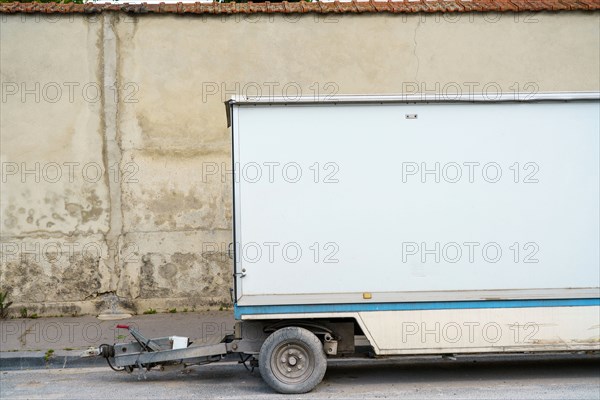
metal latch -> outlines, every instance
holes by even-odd
[[[246,276],[246,269],[244,268],[242,268],[241,271],[242,272],[234,273],[234,275],[240,275],[238,276],[242,277]]]

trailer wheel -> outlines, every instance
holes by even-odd
[[[298,327],[287,327],[278,330],[271,334],[262,345],[259,355],[259,370],[264,381],[277,392],[288,394],[297,394],[309,392],[321,382],[326,370],[327,362],[322,343],[313,333],[306,329]]]

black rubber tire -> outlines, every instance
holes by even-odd
[[[307,393],[316,387],[323,379],[327,366],[327,361],[321,341],[309,330],[298,327],[287,327],[278,330],[271,334],[262,345],[259,355],[259,370],[264,381],[277,392],[285,394],[296,394]]]

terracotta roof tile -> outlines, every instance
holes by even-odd
[[[341,2],[337,1],[331,2],[291,2],[233,3],[208,3],[110,4],[88,3],[84,4],[36,3],[0,3],[0,13],[92,13],[111,12],[167,14],[233,14],[242,13],[247,14],[260,13],[385,13],[486,12],[552,11],[587,11],[600,10],[600,0],[443,0],[357,1]]]

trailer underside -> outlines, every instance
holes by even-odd
[[[273,319],[243,320],[236,323],[233,333],[219,337],[204,338],[200,341],[190,342],[188,338],[174,336],[148,339],[135,329],[125,325],[116,326],[128,330],[135,340],[131,342],[111,345],[104,344],[97,349],[90,349],[86,355],[98,355],[106,358],[113,370],[131,372],[137,369],[142,372],[155,369],[163,370],[172,366],[184,367],[206,364],[221,361],[225,356],[238,353],[241,363],[248,368],[259,367],[262,375],[270,386],[282,393],[303,393],[310,390],[319,383],[325,371],[328,357],[369,357],[374,358],[407,355],[437,355],[452,358],[459,354],[549,352],[600,352],[598,326],[587,327],[587,337],[583,339],[553,336],[535,323],[509,325],[487,322],[485,330],[507,327],[511,335],[512,345],[489,337],[481,343],[476,343],[474,336],[467,338],[471,345],[459,346],[455,337],[448,337],[449,330],[440,325],[445,321],[438,315],[433,325],[438,329],[427,329],[407,320],[399,322],[389,318],[407,318],[410,314],[393,314],[386,319],[374,313],[369,316],[353,316],[349,314],[333,316],[305,315],[301,318],[273,315]],[[600,307],[573,307],[569,310],[545,310],[556,316],[571,315],[574,319],[557,324],[541,324],[573,328],[575,332],[582,332],[576,325],[577,320],[587,321],[594,320],[586,314],[600,313]],[[384,331],[387,336],[406,343],[403,349],[386,348],[385,337],[377,333],[378,326],[387,327]],[[502,310],[510,319],[519,315],[524,310]],[[453,328],[460,326],[455,319],[446,325]],[[473,328],[483,324],[467,322],[466,327]],[[462,310],[468,322],[470,312]],[[433,321],[430,315],[425,315],[423,320]],[[539,310],[531,310],[539,316],[544,314]],[[425,344],[415,346],[415,339]],[[487,321],[479,316],[472,314],[482,322]],[[530,333],[524,337],[518,336],[524,333]],[[541,331],[544,336],[536,337]]]

